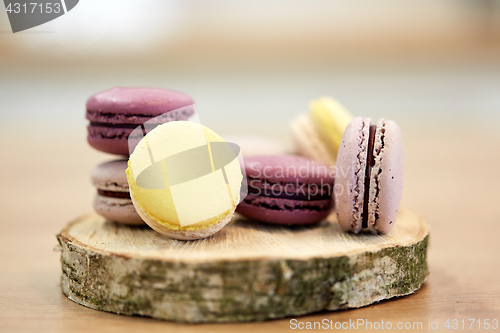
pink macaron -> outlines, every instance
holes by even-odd
[[[86,118],[91,122],[88,126],[88,143],[97,150],[108,153],[128,156],[130,152],[128,138],[133,130],[147,122],[151,126],[155,126],[150,123],[158,120],[158,124],[170,121],[188,120],[195,112],[193,99],[184,93],[171,90],[154,88],[140,88],[134,87],[128,88],[118,87],[95,94],[88,99],[86,106]]]
[[[401,132],[398,126],[394,121],[382,119],[375,125],[371,125],[371,118],[355,117],[348,125],[343,135],[337,158],[335,182],[335,205],[339,224],[343,230],[357,233],[365,231],[375,234],[384,234],[389,232],[395,224],[401,199],[403,183],[403,144]]]
[[[126,176],[127,162],[126,158],[121,160],[114,160],[97,165],[91,172],[91,181],[97,190],[94,199],[93,206],[95,211],[110,221],[134,225],[146,225],[136,211],[131,199],[129,187]]]

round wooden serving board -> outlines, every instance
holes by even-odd
[[[130,315],[138,315],[185,322],[221,322],[259,320],[300,315],[322,310],[331,310],[362,307],[387,298],[409,294],[418,289],[428,275],[427,262],[427,251],[429,228],[425,220],[408,210],[401,210],[393,230],[385,236],[346,234],[339,227],[334,213],[328,220],[314,226],[302,227],[275,226],[246,220],[237,215],[230,224],[214,236],[196,241],[180,241],[171,239],[145,227],[133,227],[105,221],[102,217],[93,213],[82,216],[63,229],[57,237],[61,247],[62,278],[61,283],[63,293],[73,301],[94,309]]]

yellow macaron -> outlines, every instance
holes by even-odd
[[[158,232],[173,238],[187,240],[203,238],[212,235],[224,227],[231,219],[239,199],[241,183],[243,177],[236,151],[217,134],[208,128],[197,123],[182,121],[176,121],[159,125],[144,136],[131,154],[128,162],[127,175],[132,201],[138,213],[147,224]]]
[[[337,101],[329,97],[322,97],[311,102],[309,108],[309,113],[300,115],[292,121],[292,133],[297,149],[300,154],[325,164],[334,166],[341,141],[343,133],[353,116]]]

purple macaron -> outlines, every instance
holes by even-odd
[[[128,88],[118,87],[92,95],[86,103],[86,118],[91,122],[88,126],[88,143],[96,149],[108,153],[129,156],[129,148],[128,137],[135,128],[153,119],[158,119],[159,124],[170,121],[188,120],[195,112],[193,100],[187,95],[176,91],[152,88]],[[163,117],[155,118],[161,115]]]
[[[96,188],[97,192],[95,196],[93,204],[94,210],[108,220],[126,224],[141,225],[146,225],[136,211],[133,205],[130,194],[129,187],[126,176],[127,159],[110,161],[100,164],[93,168],[91,172],[91,182]]]
[[[256,220],[275,224],[296,225],[316,223],[327,217],[333,208],[333,199],[334,173],[329,167],[299,156],[282,155],[280,156],[253,156],[245,159],[245,169],[247,178],[248,194],[244,200],[239,204],[236,211],[246,217]]]
[[[357,233],[364,231],[383,234],[388,233],[395,224],[401,199],[403,183],[403,144],[402,137],[399,127],[394,121],[382,119],[375,125],[371,125],[371,118],[355,117],[348,125],[343,135],[337,158],[335,186],[335,202],[339,225],[343,230]]]

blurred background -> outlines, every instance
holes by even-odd
[[[401,125],[406,142],[407,162],[406,184],[419,184],[422,178],[433,174],[425,154],[432,149],[439,157],[472,144],[471,151],[478,148],[471,138],[481,139],[494,147],[500,142],[495,135],[500,118],[500,0],[443,0],[421,1],[372,0],[348,1],[253,0],[244,3],[225,0],[149,0],[137,1],[115,0],[82,0],[74,9],[56,20],[23,32],[12,34],[5,10],[0,10],[0,135],[7,153],[1,162],[5,173],[19,171],[18,164],[8,163],[29,156],[39,156],[36,163],[47,166],[46,172],[38,172],[36,180],[41,189],[40,175],[45,175],[48,184],[54,172],[90,196],[93,191],[86,175],[96,162],[110,157],[92,150],[86,143],[85,101],[93,93],[116,86],[149,86],[175,89],[188,93],[195,99],[202,123],[223,135],[257,134],[289,141],[289,121],[297,114],[307,111],[310,100],[325,95],[335,97],[355,115],[394,119]],[[68,218],[76,211],[89,209],[89,202],[72,203],[67,198]],[[404,201],[421,199],[421,192],[405,190]],[[10,178],[14,186],[29,183]],[[489,164],[489,157],[483,153],[479,158]],[[457,162],[463,169],[467,166],[465,159]],[[451,161],[443,160],[443,171]]]
[[[96,164],[114,158],[91,149],[86,142],[85,102],[93,93],[117,86],[146,86],[176,89],[189,94],[195,99],[201,122],[222,135],[255,134],[289,142],[289,123],[294,116],[308,110],[309,101],[323,95],[334,97],[355,115],[393,119],[399,123],[405,143],[405,184],[402,204],[427,217],[432,226],[429,262],[433,274],[415,299],[423,299],[423,305],[408,308],[419,321],[426,318],[428,309],[448,308],[451,313],[473,316],[466,309],[498,309],[498,273],[493,272],[500,264],[499,256],[482,256],[486,253],[494,254],[500,222],[498,199],[500,153],[500,0],[335,0],[261,0],[245,1],[213,0],[81,0],[73,10],[53,21],[26,31],[12,34],[5,8],[0,7],[0,244],[2,312],[13,323],[24,322],[26,308],[52,331],[66,330],[65,323],[73,328],[82,308],[69,302],[60,292],[58,254],[50,252],[56,243],[55,235],[68,221],[89,210],[95,190],[89,183],[89,172]],[[490,301],[474,305],[478,294]],[[479,254],[475,256],[468,245],[472,243]],[[480,286],[492,286],[486,293]],[[347,316],[360,312],[342,312]]]
[[[203,123],[220,132],[258,132],[278,136],[288,134],[288,121],[296,114],[307,110],[309,100],[322,95],[335,97],[355,114],[377,118],[383,116],[406,122],[436,123],[445,127],[450,121],[491,123],[500,120],[500,0],[370,1],[278,0],[237,2],[226,0],[151,0],[137,1],[115,0],[82,0],[74,10],[51,22],[17,34],[11,33],[6,11],[0,9],[0,121],[4,126],[18,123],[70,127],[84,135],[83,115],[86,98],[95,92],[117,86],[155,86],[180,90],[194,96]]]
[[[15,34],[11,32],[6,11],[0,10],[0,141],[6,152],[0,160],[5,174],[19,171],[20,158],[37,156],[36,163],[47,168],[34,175],[26,171],[23,175],[36,177],[37,188],[43,188],[40,177],[49,185],[53,175],[72,183],[79,192],[93,194],[87,175],[95,163],[112,157],[92,150],[86,143],[85,102],[93,93],[116,86],[149,86],[175,89],[188,93],[195,99],[202,123],[223,135],[256,134],[272,137],[288,142],[290,121],[295,115],[308,110],[309,101],[323,95],[335,97],[355,115],[394,119],[401,125],[406,143],[407,166],[404,202],[418,203],[423,194],[413,189],[407,192],[408,184],[420,184],[423,177],[433,174],[425,154],[433,149],[441,157],[454,150],[461,151],[468,145],[478,146],[469,139],[480,138],[495,148],[500,142],[495,135],[500,118],[500,0],[443,0],[421,1],[379,0],[339,1],[260,0],[237,2],[226,0],[149,0],[137,1],[115,0],[82,0],[73,10],[52,22]],[[70,218],[77,212],[90,209],[89,202],[73,202],[66,198],[68,211],[61,219]],[[3,180],[7,185],[33,187],[30,183],[13,178]],[[489,157],[483,153],[479,158],[489,164]],[[13,198],[9,193],[3,192],[7,202]],[[456,162],[464,169],[467,165],[464,160]],[[62,199],[59,187],[53,194]]]

